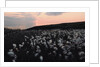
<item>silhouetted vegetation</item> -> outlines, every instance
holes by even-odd
[[[64,23],[52,25],[48,25],[38,26],[31,28],[25,30],[31,30],[36,29],[34,30],[45,29],[49,30],[52,29],[85,29],[85,22],[78,22],[74,23]]]
[[[31,28],[24,30],[17,30],[3,29],[5,30],[4,33],[5,33],[4,36],[4,61],[7,62],[85,62],[85,23],[72,23],[68,24],[62,24],[54,25],[40,26]]]

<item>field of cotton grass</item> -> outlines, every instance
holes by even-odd
[[[63,30],[59,29],[45,30],[16,30],[10,31],[12,30],[5,29],[4,40],[4,61],[7,62],[85,62],[85,30],[83,29],[71,29]]]

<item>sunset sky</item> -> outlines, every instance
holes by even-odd
[[[5,12],[4,17],[4,27],[8,28],[17,29],[24,29],[36,26],[47,25],[53,24],[66,23],[72,22],[85,21],[85,13],[83,12]]]

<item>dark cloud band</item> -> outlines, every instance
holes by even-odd
[[[63,14],[65,12],[47,12],[44,14],[51,16],[55,16]]]

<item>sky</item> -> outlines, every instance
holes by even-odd
[[[30,28],[35,26],[48,25],[53,24],[68,23],[76,22],[85,21],[85,13],[83,12],[5,12],[4,15],[4,26],[5,28],[18,29],[25,29]]]

